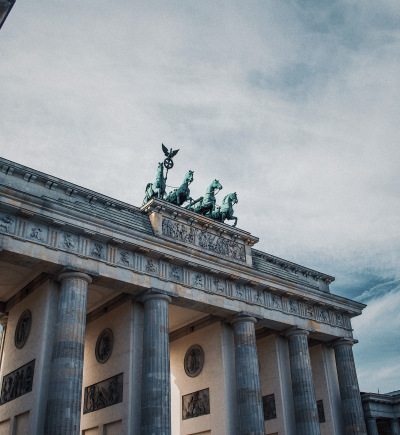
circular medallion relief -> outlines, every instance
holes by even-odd
[[[105,363],[109,358],[112,352],[113,346],[113,334],[111,330],[107,328],[102,331],[99,336],[96,343],[95,352],[96,358],[99,363]]]
[[[204,364],[204,352],[202,348],[198,345],[193,345],[187,350],[184,360],[184,367],[186,374],[190,377],[195,377],[199,375],[203,368]]]
[[[32,319],[31,313],[28,309],[21,314],[18,322],[16,327],[14,341],[15,341],[15,345],[19,350],[24,346],[28,338],[30,332]]]

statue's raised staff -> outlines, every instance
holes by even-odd
[[[207,188],[205,196],[198,199],[192,203],[185,207],[190,210],[204,215],[213,211],[215,207],[216,201],[215,195],[223,188],[219,181],[215,179]]]
[[[175,204],[179,206],[188,200],[192,201],[190,194],[189,184],[193,182],[193,171],[189,170],[186,174],[183,182],[181,186],[171,192],[166,196],[165,200],[171,203]]]
[[[215,220],[223,223],[226,220],[234,220],[233,228],[237,225],[238,218],[233,215],[234,211],[233,210],[233,205],[238,203],[237,195],[235,191],[235,193],[231,193],[225,196],[222,202],[221,206],[217,206],[214,210],[206,215],[210,217]]]
[[[166,183],[168,172],[168,170],[172,168],[174,164],[172,158],[178,153],[179,149],[173,151],[171,147],[169,152],[163,143],[162,146],[163,151],[166,156],[163,163],[158,163],[157,176],[155,183],[148,183],[145,190],[145,197],[143,201],[143,205],[147,203],[152,198],[164,199],[166,188]],[[164,166],[166,169],[166,174],[164,178]]]

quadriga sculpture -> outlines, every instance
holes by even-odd
[[[155,183],[148,183],[146,187],[145,193],[145,197],[143,201],[143,205],[147,203],[151,199],[155,197],[159,199],[164,199],[165,192],[166,186],[166,176],[164,179],[164,167],[162,162],[158,164],[157,173],[157,178]]]
[[[190,194],[189,184],[193,182],[193,171],[189,170],[186,174],[183,182],[181,186],[171,192],[166,196],[165,200],[171,203],[175,204],[179,206],[188,200],[192,201]]]
[[[216,202],[215,193],[216,190],[220,190],[223,188],[219,181],[215,179],[209,186],[206,191],[205,197],[201,197],[192,203],[185,207],[186,208],[192,211],[205,215],[212,212],[214,210]]]
[[[237,225],[238,218],[233,215],[234,211],[233,210],[233,205],[238,203],[237,195],[236,192],[226,195],[224,198],[221,205],[216,207],[209,213],[206,215],[215,220],[223,223],[226,220],[235,220],[233,227]]]

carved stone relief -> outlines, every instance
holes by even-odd
[[[119,252],[119,256],[118,263],[119,263],[127,267],[131,267],[132,262],[131,259],[131,253],[127,251],[121,251]]]
[[[182,277],[183,271],[181,267],[170,264],[169,267],[169,278],[174,281],[177,281],[182,282]]]
[[[258,304],[264,304],[263,296],[264,296],[262,291],[258,290],[254,290],[253,293],[253,302],[257,303]]]
[[[184,365],[185,373],[190,377],[195,377],[199,375],[203,368],[204,364],[204,352],[202,348],[198,345],[192,345],[188,350],[185,355],[184,361]]]
[[[60,247],[66,250],[71,251],[77,251],[78,249],[79,241],[78,237],[69,233],[63,233],[61,237],[60,243]]]
[[[293,314],[297,314],[299,313],[299,309],[298,302],[294,300],[289,299],[289,312]]]
[[[103,364],[108,360],[112,352],[113,346],[113,332],[108,328],[101,332],[97,340],[95,348],[95,355],[98,362]]]
[[[343,315],[340,313],[336,313],[336,325],[340,327],[343,327],[344,325]]]
[[[147,258],[145,269],[146,272],[149,273],[157,273],[157,266],[154,261],[156,260],[149,258]]]
[[[33,384],[33,380],[35,364],[35,359],[16,370],[3,377],[3,381],[2,388],[0,405],[7,403],[23,395],[32,391]]]
[[[275,399],[274,394],[270,394],[272,395],[267,395],[262,397],[263,402],[264,420],[265,421],[277,418],[276,411]]]
[[[329,322],[329,314],[327,310],[323,309],[321,309],[320,312],[320,320],[324,322]]]
[[[123,373],[120,374],[85,388],[83,414],[87,414],[119,403],[123,402]]]
[[[14,233],[15,229],[15,218],[10,216],[11,215],[2,215],[4,214],[0,215],[0,231],[3,231],[7,233]]]
[[[192,273],[192,285],[198,287],[204,287],[204,275],[200,273]]]
[[[315,313],[314,315],[314,307],[311,305],[306,305],[306,315],[310,317],[314,317]]]
[[[245,292],[244,287],[239,284],[234,284],[234,288],[235,292],[234,291],[234,296],[238,298],[243,299],[245,298]]]
[[[186,395],[182,397],[182,420],[186,420],[192,418],[204,415],[210,414],[209,388],[202,390]]]
[[[18,321],[16,329],[14,339],[15,345],[19,350],[24,346],[28,338],[30,332],[32,319],[31,313],[28,309],[21,314],[21,315]]]
[[[47,228],[45,228],[39,225],[34,224],[30,224],[29,227],[28,232],[27,234],[29,238],[34,239],[44,244],[47,240]]]
[[[214,278],[213,281],[213,290],[219,293],[225,293],[225,286],[224,281],[218,278]]]
[[[176,221],[163,217],[162,226],[162,234],[167,237],[193,245],[211,252],[229,257],[233,259],[245,262],[246,260],[245,247],[237,242],[212,234]]]
[[[103,244],[97,242],[93,242],[91,245],[91,248],[90,255],[95,258],[103,260],[105,259],[106,251],[106,250]]]
[[[272,307],[275,308],[282,309],[282,301],[280,296],[278,295],[272,295]]]

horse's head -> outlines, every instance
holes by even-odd
[[[194,178],[193,177],[194,171],[190,170],[186,173],[185,178],[185,182],[192,183]]]
[[[158,162],[157,174],[159,175],[163,174],[163,164],[161,161],[159,164]]]
[[[222,204],[226,204],[229,200],[231,201],[232,205],[238,203],[237,195],[235,191],[234,193],[227,194],[224,198],[222,202]]]
[[[221,190],[223,188],[221,184],[220,184],[218,180],[215,179],[212,183],[211,186],[212,187],[215,189]]]

